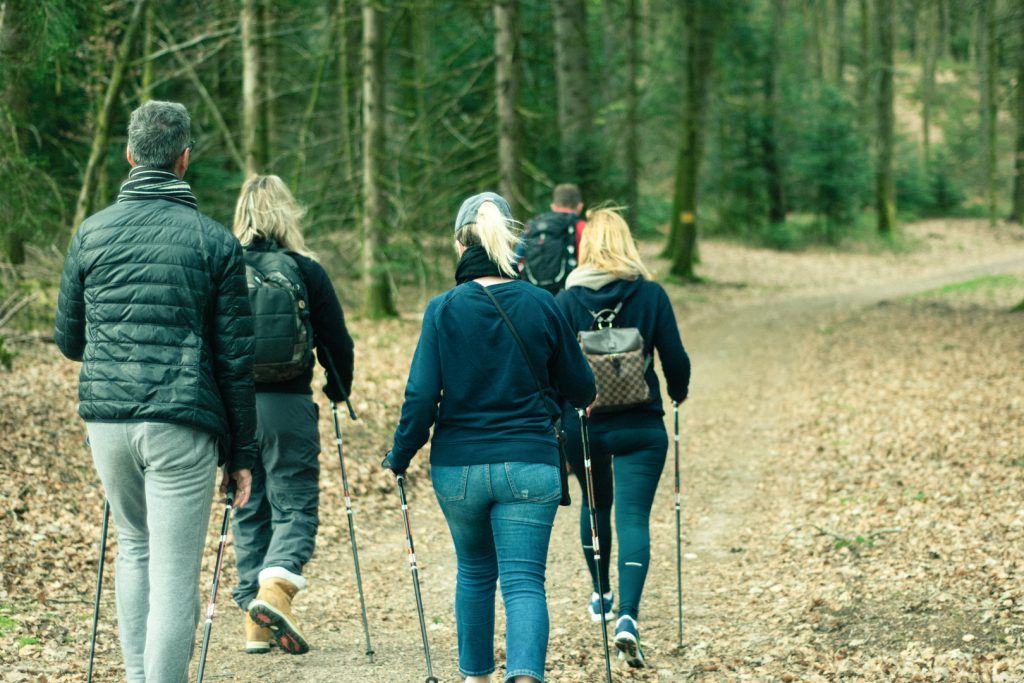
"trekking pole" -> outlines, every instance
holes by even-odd
[[[343,489],[343,494],[347,517],[349,534],[354,564],[354,568],[361,608],[364,633],[366,644],[366,655],[372,664],[374,652],[371,643],[364,592],[361,577],[359,558],[353,515],[343,451],[343,445],[336,402],[330,401],[335,433],[335,438],[340,466]],[[355,420],[354,412],[349,402],[350,413]]]
[[[110,508],[109,501],[104,500],[102,529],[101,534],[99,560],[92,626],[88,667],[87,682],[92,683],[94,661],[102,584],[104,568]]]
[[[682,648],[682,634],[683,624],[682,607],[681,542],[681,507],[680,484],[680,456],[679,452],[680,444],[679,411],[679,401],[673,401],[674,427],[674,483],[675,503],[676,537],[677,581],[677,615],[678,621],[677,646]]]
[[[427,670],[426,683],[438,683],[438,679],[433,675],[431,659],[418,573],[418,568],[411,531],[409,512],[405,489],[405,474],[397,474],[396,481],[400,498],[407,543],[408,557],[412,579]]]
[[[235,482],[232,478],[228,485],[224,505],[224,514],[214,570],[210,601],[207,608],[198,669],[197,683],[202,683],[205,671],[205,666],[212,628],[213,619],[218,592],[220,575],[236,486]]]
[[[606,614],[603,603],[605,593],[600,571],[601,557],[598,528],[598,519],[595,504],[593,478],[588,426],[588,419],[585,408],[577,410],[581,423],[581,432],[588,506],[590,514],[593,550],[593,560],[597,579],[599,598],[601,602],[601,631],[603,643],[607,682],[612,683],[612,678],[609,647],[606,624]]]

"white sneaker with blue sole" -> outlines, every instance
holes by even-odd
[[[618,619],[615,630],[615,645],[619,653],[618,658],[624,660],[630,666],[636,668],[645,668],[646,664],[641,647],[639,631],[637,623],[630,615],[624,615]]]
[[[602,620],[601,611],[603,607],[605,620],[610,620],[614,618],[614,596],[612,592],[608,592],[602,597],[593,591],[588,609],[588,612],[593,622],[599,622]]]

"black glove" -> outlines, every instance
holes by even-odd
[[[405,474],[408,466],[402,467],[397,466],[392,458],[392,453],[389,449],[381,463],[382,468],[392,471],[396,476]]]
[[[324,394],[334,403],[341,403],[346,399],[346,395],[336,387],[334,383],[329,381],[324,384],[323,389]]]

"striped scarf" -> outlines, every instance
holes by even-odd
[[[136,166],[130,170],[128,178],[121,186],[117,199],[118,203],[130,201],[161,199],[185,205],[194,209],[198,208],[196,199],[188,183],[168,171],[140,166]]]

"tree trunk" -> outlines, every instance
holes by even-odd
[[[142,70],[140,99],[143,103],[153,99],[154,67],[151,57],[153,51],[154,29],[156,6],[155,2],[150,2],[146,8],[144,26],[142,53],[143,64]]]
[[[951,56],[951,22],[949,0],[936,0],[939,26],[938,31],[939,36],[938,51],[938,56],[943,59],[949,59]]]
[[[921,68],[922,138],[922,149],[924,164],[926,170],[930,167],[931,135],[930,136],[931,106],[934,91],[935,69],[938,47],[938,8],[928,3],[923,7],[921,43],[921,53],[922,57]]]
[[[334,51],[339,24],[334,15],[332,9],[328,7],[324,18],[325,30],[323,51],[319,58],[300,126],[296,135],[295,154],[295,163],[292,184],[292,192],[300,195],[307,158],[307,141],[313,125],[313,119],[321,92],[326,71]]]
[[[341,150],[346,183],[351,184],[355,179],[355,157],[353,135],[356,125],[351,98],[353,81],[357,80],[352,77],[353,60],[350,56],[350,51],[355,43],[351,38],[352,33],[349,29],[349,22],[355,18],[350,15],[348,7],[349,0],[338,0],[337,14],[339,23],[337,35],[340,39],[338,45],[339,71],[339,107]]]
[[[521,191],[522,185],[519,169],[519,157],[520,125],[517,108],[520,86],[518,0],[496,0],[493,8],[495,21],[496,101],[498,133],[499,188],[501,193],[508,201],[515,216],[523,203]]]
[[[769,221],[773,224],[784,223],[786,216],[784,185],[778,153],[778,73],[782,57],[781,40],[785,30],[785,0],[772,0],[772,15],[764,83],[765,126],[762,141],[762,151],[769,203]]]
[[[262,0],[260,9],[259,28],[260,42],[259,55],[262,60],[259,71],[258,88],[260,92],[260,119],[258,133],[258,156],[261,167],[267,168],[277,152],[276,99],[275,81],[278,70],[279,43],[276,34],[275,0]]]
[[[25,132],[30,119],[30,80],[32,63],[35,57],[35,47],[32,37],[36,33],[40,11],[35,0],[7,0],[3,9],[3,20],[0,29],[0,63],[4,67],[0,72],[3,77],[3,107],[0,111],[0,132],[10,128],[12,148],[3,147],[5,152],[11,149],[19,157],[25,150],[25,146],[29,139]],[[25,261],[25,244],[29,236],[26,229],[19,226],[16,222],[7,226],[5,251],[11,263],[19,264]]]
[[[834,71],[834,79],[837,87],[842,87],[845,64],[845,17],[846,9],[845,0],[834,0],[834,19],[833,34],[835,42]]]
[[[251,176],[259,172],[262,164],[258,151],[259,119],[259,105],[257,99],[260,77],[259,69],[260,65],[257,37],[257,15],[256,0],[242,0],[240,18],[242,53],[242,116],[243,120],[242,145],[246,176]]]
[[[624,163],[627,186],[626,190],[627,218],[630,226],[635,230],[639,227],[639,186],[640,162],[639,111],[640,46],[639,41],[640,17],[638,0],[628,0],[625,19],[627,36],[626,49],[627,72],[624,150]],[[610,8],[610,3],[606,2],[605,6]]]
[[[596,172],[592,147],[592,112],[590,100],[591,85],[589,74],[585,5],[584,0],[553,0],[558,116],[560,140],[561,168],[563,176],[560,181],[577,183],[581,188],[585,200],[594,201],[596,194]]]
[[[893,17],[893,0],[877,0],[876,15],[879,50],[880,54],[880,71],[877,104],[878,146],[876,176],[876,195],[877,227],[880,234],[887,235],[893,233],[896,226],[895,187],[893,163],[894,145],[894,93],[893,89],[894,69],[894,45],[895,33]]]
[[[374,0],[362,0],[363,34],[362,50],[363,92],[363,151],[362,280],[364,291],[364,315],[372,320],[397,316],[394,299],[385,268],[380,262],[384,244],[385,211],[381,180],[381,161],[384,155],[385,139],[384,65],[380,16]]]
[[[694,268],[697,256],[699,171],[703,153],[703,139],[704,117],[713,56],[715,27],[708,9],[703,2],[688,2],[683,12],[684,34],[686,49],[686,64],[684,70],[683,121],[678,153],[669,248],[672,274],[688,280],[696,279]]]
[[[815,70],[814,74],[817,81],[824,81],[828,72],[826,63],[827,59],[827,28],[825,0],[812,0],[807,6],[812,34],[813,62]]]
[[[994,226],[997,221],[997,137],[996,118],[997,114],[996,89],[997,64],[996,57],[996,31],[995,0],[981,0],[978,6],[979,65],[981,69],[981,124],[983,159],[983,177],[990,224]]]
[[[870,35],[871,21],[869,0],[859,0],[859,14],[860,20],[859,35],[860,57],[859,71],[857,87],[857,102],[864,112],[868,111],[871,98],[871,89],[873,58],[871,47]]]
[[[91,147],[76,205],[72,228],[72,234],[92,210],[92,203],[96,187],[99,167],[109,145],[110,127],[119,98],[135,37],[139,30],[148,0],[137,0],[119,46],[104,99],[96,119]]]
[[[1024,22],[1020,22],[1019,26],[1018,61],[1018,68],[1016,88],[1016,103],[1015,108],[1016,130],[1013,188],[1013,196],[1010,220],[1020,223],[1024,223]]]

